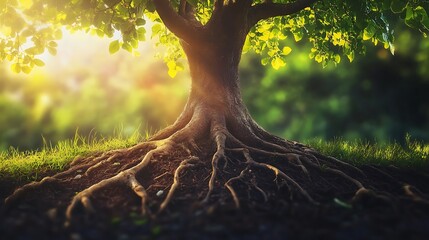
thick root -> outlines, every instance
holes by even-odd
[[[197,157],[190,157],[189,159],[183,160],[179,166],[175,171],[174,176],[174,180],[166,197],[162,203],[161,203],[158,213],[162,212],[167,206],[171,200],[177,188],[179,187],[180,183],[180,173],[184,170],[188,168],[195,167],[199,160]]]
[[[72,200],[66,211],[66,216],[68,220],[72,219],[73,211],[79,203],[83,203],[82,204],[88,212],[93,212],[93,208],[90,199],[94,192],[104,188],[110,187],[111,185],[116,183],[125,184],[131,188],[137,196],[141,197],[141,210],[142,214],[150,214],[147,208],[147,194],[144,187],[136,180],[136,174],[143,170],[150,162],[155,154],[160,154],[169,151],[173,146],[174,148],[174,143],[170,141],[164,141],[161,145],[154,149],[148,152],[137,165],[119,173],[111,178],[105,179],[78,193]]]
[[[46,177],[41,180],[42,181],[37,182],[33,182],[23,186],[14,191],[14,193],[5,199],[5,208],[7,208],[20,198],[28,191],[30,191],[41,187],[49,183],[55,183],[59,181],[56,178],[52,177]]]

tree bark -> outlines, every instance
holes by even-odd
[[[192,83],[189,97],[187,103],[183,112],[174,125],[179,129],[193,117],[206,119],[200,119],[197,121],[208,121],[211,125],[212,119],[216,119],[226,126],[227,130],[240,139],[245,138],[263,131],[252,119],[242,99],[240,89],[239,73],[238,68],[242,54],[242,50],[249,28],[247,15],[250,8],[248,1],[240,1],[242,2],[230,5],[217,9],[210,21],[196,35],[205,37],[191,41],[181,38],[181,44],[187,57],[189,65]],[[155,140],[167,137],[169,134],[161,132],[153,137]],[[168,132],[168,128],[163,132]]]

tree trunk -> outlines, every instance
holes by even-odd
[[[163,139],[170,136],[180,129],[184,127],[192,121],[204,125],[208,125],[212,133],[214,128],[222,128],[237,139],[253,147],[258,147],[265,138],[278,143],[283,144],[287,142],[263,130],[251,117],[241,97],[238,67],[241,58],[243,45],[247,34],[247,28],[246,24],[242,19],[239,12],[229,9],[225,9],[217,18],[213,18],[211,22],[207,24],[205,41],[189,44],[182,40],[181,43],[187,57],[189,65],[192,83],[189,97],[185,107],[182,113],[173,125],[153,136],[150,140],[156,140]],[[195,137],[203,137],[208,135],[195,133],[191,134]]]

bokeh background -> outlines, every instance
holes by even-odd
[[[421,37],[421,33],[399,27],[395,45],[396,51],[394,56],[382,47],[368,43],[366,56],[357,56],[351,64],[345,59],[336,67],[332,65],[325,68],[308,58],[310,46],[303,43],[286,42],[293,49],[284,68],[275,70],[268,66],[262,66],[257,55],[250,53],[243,56],[241,66],[241,80],[243,97],[253,117],[266,129],[282,137],[299,141],[317,138],[329,140],[335,138],[383,142],[403,142],[407,133],[415,139],[429,142],[429,39]],[[46,142],[54,144],[58,141],[74,137],[76,131],[84,136],[96,133],[101,136],[109,136],[120,132],[127,136],[139,130],[142,134],[159,129],[174,121],[184,107],[190,83],[188,70],[179,73],[174,79],[168,77],[166,64],[154,56],[163,48],[156,48],[152,42],[141,43],[140,56],[134,56],[124,51],[112,55],[108,54],[109,39],[102,39],[82,33],[71,34],[65,31],[63,40],[59,41],[58,55],[54,57],[47,55],[42,56],[46,66],[34,69],[30,74],[18,74],[10,72],[10,63],[0,63],[0,150],[4,151],[12,147],[21,150],[39,149]]]

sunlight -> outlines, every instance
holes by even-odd
[[[136,56],[122,49],[113,54],[109,54],[109,43],[121,37],[117,34],[112,38],[102,38],[82,31],[70,32],[64,28],[62,40],[58,40],[57,54],[53,57],[49,52],[36,56],[46,64],[41,67],[34,67],[29,74],[12,72],[11,62],[0,63],[0,69],[3,73],[0,78],[5,84],[0,89],[0,105],[3,95],[5,103],[12,108],[21,107],[23,112],[19,116],[31,123],[27,126],[34,126],[38,125],[49,126],[38,131],[36,141],[42,133],[48,139],[53,142],[70,136],[78,127],[84,135],[93,130],[101,134],[110,135],[114,130],[114,126],[123,126],[131,134],[142,125],[149,125],[154,129],[158,129],[174,121],[184,106],[190,83],[186,70],[180,73],[173,79],[168,76],[166,64],[154,53],[165,51],[155,46],[154,41],[150,40],[150,30],[147,34],[147,41],[140,42],[138,50],[141,56]],[[22,129],[28,127],[16,121],[9,123],[8,127]],[[35,141],[29,138],[30,145]]]
[[[120,34],[116,33],[113,38],[102,38],[80,31],[74,32],[72,33],[66,29],[63,29],[63,37],[58,43],[57,55],[54,56],[46,52],[38,57],[45,62],[47,66],[40,68],[46,71],[55,71],[72,66],[84,66],[95,69],[98,65],[96,60],[107,59],[111,59],[112,62],[117,60],[122,57],[132,57],[132,55],[124,50],[122,50],[118,53],[114,55],[109,54],[108,49],[110,42],[116,39],[120,38]],[[153,44],[150,40],[145,42],[140,42],[138,51],[143,52],[153,52]],[[152,63],[155,59],[149,55],[143,55],[143,57],[148,64]],[[125,54],[130,56],[122,56]]]

